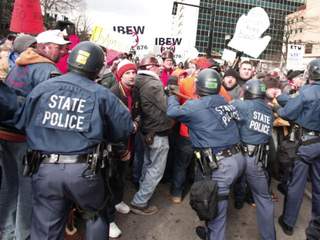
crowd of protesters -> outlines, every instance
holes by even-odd
[[[158,56],[151,54],[144,57],[139,61],[134,61],[131,55],[115,51],[101,46],[105,54],[105,64],[94,81],[112,92],[127,108],[131,114],[134,130],[128,140],[110,144],[112,149],[108,156],[111,160],[109,184],[113,197],[108,203],[107,212],[109,224],[109,237],[117,238],[122,234],[117,224],[116,211],[126,215],[130,212],[141,215],[153,215],[159,211],[158,207],[149,204],[158,184],[162,180],[169,184],[172,204],[180,204],[184,199],[187,184],[194,180],[194,168],[195,162],[194,145],[190,137],[190,130],[186,123],[169,117],[167,113],[168,105],[168,95],[175,95],[182,106],[190,100],[199,99],[196,89],[198,74],[207,69],[213,69],[221,78],[221,86],[218,93],[227,104],[243,100],[247,84],[251,79],[257,79],[267,87],[263,97],[271,110],[276,109],[279,93],[289,94],[292,99],[307,82],[307,77],[304,72],[296,69],[282,72],[278,69],[260,72],[257,65],[248,60],[243,60],[234,68],[218,65],[214,60],[201,56],[185,60],[184,64],[176,64],[173,52],[165,51]],[[81,41],[73,32],[65,34],[59,30],[49,30],[35,36],[24,34],[9,34],[0,47],[0,79],[23,98],[18,100],[23,102],[37,85],[51,78],[68,72],[68,59],[71,51]],[[35,193],[30,176],[23,176],[25,165],[24,156],[28,150],[25,133],[12,127],[3,120],[0,125],[0,239],[29,239],[32,232],[41,230],[31,229],[32,209],[32,198]],[[268,141],[271,149],[266,167],[268,187],[266,199],[270,197],[268,205],[277,199],[271,188],[271,176],[280,182],[278,186],[279,191],[287,196],[296,157],[294,141],[290,141],[290,135],[295,126],[292,122],[275,115],[273,123],[272,136]],[[246,201],[254,206],[260,204],[255,190],[245,173],[235,180],[233,187],[234,204],[237,209],[241,209]],[[308,239],[320,239],[319,219],[320,215],[314,216],[307,230]],[[128,176],[137,190],[128,203],[123,202]],[[286,223],[281,216],[279,223],[285,233],[292,236],[295,221]],[[265,239],[275,239],[275,235],[270,233],[270,238],[259,228],[260,235]],[[198,229],[197,234],[205,239],[208,230]],[[311,182],[313,186],[320,183],[319,178]],[[275,231],[273,221],[270,232]],[[320,174],[318,167],[314,174]],[[318,162],[320,156],[315,156]],[[261,227],[267,229],[266,225]]]

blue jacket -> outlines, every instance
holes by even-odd
[[[26,97],[30,93],[33,88],[41,82],[46,80],[50,78],[52,73],[56,73],[59,72],[54,63],[48,59],[36,53],[35,50],[29,49],[19,55],[21,56],[16,60],[16,64],[9,73],[5,81],[8,86],[15,89],[20,96]]]
[[[234,119],[240,119],[237,110],[226,102],[223,97],[216,95],[203,97],[197,100],[188,100],[184,105],[180,105],[175,96],[169,97],[168,104],[167,115],[185,124],[189,127],[190,137],[193,147],[198,148],[212,148],[215,152],[223,149],[240,142],[240,138],[237,125]]]
[[[283,118],[294,122],[309,130],[320,131],[320,82],[316,82],[309,85],[306,85],[301,88],[296,96],[288,99],[288,100],[284,107],[278,110],[278,114]]]
[[[28,144],[31,149],[47,153],[66,154],[80,154],[92,152],[95,146],[105,140],[114,142],[125,139],[133,132],[133,123],[128,109],[122,104],[118,98],[107,89],[82,76],[73,73],[69,73],[65,75],[50,79],[42,83],[38,84],[28,96],[24,105],[20,112],[16,127],[20,129],[25,129]]]
[[[260,99],[254,99],[252,100],[246,100],[242,101],[240,100],[236,100],[231,103],[238,111],[240,115],[240,121],[238,121],[238,125],[240,130],[241,142],[248,144],[261,144],[268,143],[271,136],[274,117],[273,119],[273,113],[271,109],[267,105],[264,100]]]
[[[19,106],[17,97],[14,91],[7,86],[4,82],[0,81],[0,122],[3,121],[11,119],[14,115],[14,114],[17,110]]]

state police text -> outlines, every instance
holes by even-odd
[[[55,127],[71,129],[83,130],[84,116],[80,116],[84,111],[86,100],[81,99],[77,98],[62,96],[52,95],[48,104],[48,107],[53,111],[45,111],[42,122],[43,125],[48,124]]]
[[[253,114],[253,118],[250,122],[249,127],[251,129],[268,135],[270,134],[271,122],[270,116],[269,116],[257,111],[254,111]]]

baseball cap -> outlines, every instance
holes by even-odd
[[[22,34],[17,36],[13,43],[13,50],[19,53],[21,53],[27,49],[29,47],[35,43],[36,43],[36,38],[30,35],[24,34]]]
[[[42,44],[49,43],[53,43],[59,45],[63,45],[68,44],[71,42],[69,41],[64,40],[63,36],[63,32],[59,30],[47,30],[49,31],[45,31],[37,35],[36,40],[37,38],[37,43],[44,43]]]

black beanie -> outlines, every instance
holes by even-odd
[[[223,77],[223,78],[228,76],[232,76],[233,77],[238,81],[240,77],[238,72],[236,70],[232,69],[228,69],[225,73]]]
[[[291,80],[296,77],[303,73],[304,73],[304,71],[298,70],[293,70],[295,71],[290,71],[287,76],[288,79]]]

